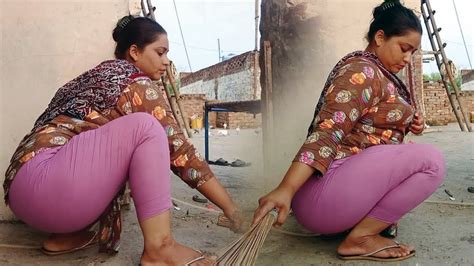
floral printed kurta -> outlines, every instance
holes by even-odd
[[[67,84],[57,94],[50,105],[37,122],[34,129],[23,139],[14,154],[7,170],[4,185],[6,202],[8,202],[8,192],[15,175],[22,165],[46,149],[64,145],[73,137],[85,131],[96,129],[112,120],[134,112],[145,112],[151,114],[161,123],[165,130],[168,138],[172,171],[191,187],[196,188],[214,176],[208,165],[194,147],[185,137],[178,125],[166,100],[160,88],[131,64],[123,60],[106,61]],[[101,218],[101,251],[118,251],[120,232],[121,228],[119,194]],[[60,110],[61,114],[54,116],[43,125],[37,123],[44,117],[51,116],[52,110]],[[73,117],[64,113],[84,114],[82,118]],[[68,92],[77,94],[77,96],[68,98]],[[99,90],[92,92],[92,88],[97,89],[101,81]],[[121,85],[124,89],[119,90],[117,84]],[[107,106],[106,102],[111,106],[107,108],[98,108]]]
[[[414,109],[400,94],[394,83],[384,75],[379,66],[371,60],[360,56],[349,58],[337,71],[331,82],[326,85],[324,99],[320,110],[314,118],[309,135],[297,154],[294,161],[306,164],[316,169],[320,174],[324,175],[332,161],[344,158],[357,153],[368,147],[381,144],[402,144],[406,129],[413,119]]]

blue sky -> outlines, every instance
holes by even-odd
[[[255,0],[175,0],[177,6],[182,28],[190,59],[192,70],[195,71],[217,63],[219,58],[217,39],[220,38],[221,50],[221,55],[226,55],[232,53],[237,54],[254,49],[255,13]],[[440,34],[443,41],[447,43],[446,51],[449,58],[455,62],[459,69],[470,68],[455,14],[452,0],[431,0],[431,5],[437,12],[435,18],[438,26],[443,28]],[[176,64],[178,71],[189,71],[189,68],[172,0],[152,0],[157,9],[155,13],[159,23],[163,25],[168,32],[171,50],[169,56]],[[474,31],[472,27],[474,23],[474,0],[455,0],[456,5],[469,52],[471,63],[474,63]],[[437,72],[436,63],[424,64],[424,73]],[[425,33],[421,47],[425,50],[432,50]]]

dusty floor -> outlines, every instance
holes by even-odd
[[[416,257],[401,263],[388,263],[384,265],[474,265],[474,207],[426,202],[404,217],[400,224],[399,240],[414,245],[417,249]],[[257,130],[243,130],[238,133],[230,130],[230,136],[211,136],[211,161],[221,157],[231,162],[237,158],[251,162],[253,166],[242,168],[212,166],[213,170],[235,199],[249,215],[255,207],[258,197],[266,192],[268,185],[261,177],[262,173],[258,164],[262,157],[260,145],[261,133]],[[474,134],[460,132],[456,124],[451,124],[444,127],[432,127],[422,136],[410,136],[411,141],[423,143],[432,143],[444,151],[447,160],[448,172],[445,182],[429,200],[453,203],[461,202],[474,204],[474,194],[467,191],[467,186],[474,186]],[[0,248],[0,265],[137,265],[141,253],[142,239],[133,208],[125,213],[123,241],[120,253],[112,257],[98,254],[95,248],[59,257],[47,257],[34,249]],[[292,236],[272,231],[266,241],[259,257],[257,265],[374,265],[378,263],[344,263],[336,258],[335,249],[341,239],[328,240],[317,237]],[[199,249],[216,252],[239,236],[226,229],[215,225],[216,214],[191,207],[178,202],[180,209],[173,212],[173,228],[175,236],[180,242]],[[17,222],[0,222],[0,247],[4,244],[17,245],[38,246],[44,234],[36,232]],[[206,205],[193,202],[190,198],[197,193],[189,188],[177,178],[173,178],[173,198],[203,207]],[[292,232],[304,232],[291,217],[283,229]],[[202,133],[192,140],[198,148],[203,151],[203,137]],[[455,201],[451,201],[444,191],[446,188],[455,196]]]

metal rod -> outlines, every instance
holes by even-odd
[[[259,15],[259,0],[255,0],[255,45],[254,50],[257,51],[258,49],[258,33]]]
[[[218,54],[219,58],[218,62],[221,62],[221,51],[220,44],[220,40],[218,37],[217,41],[218,45]]]
[[[188,65],[191,73],[192,71],[193,73],[192,69],[186,44],[183,33],[181,25],[177,8],[175,1],[176,0],[173,0],[174,7],[178,23],[178,24],[180,31],[186,56],[187,57]]]
[[[205,159],[208,163],[209,159],[209,118],[207,105],[205,102],[204,113],[204,121],[205,133],[204,131],[205,137]]]
[[[470,58],[470,56],[467,47],[465,39],[461,25],[457,10],[456,5],[454,0],[452,0],[456,16],[460,31],[463,41],[466,52],[467,58],[471,69],[473,68],[472,65]]]

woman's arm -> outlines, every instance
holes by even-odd
[[[233,202],[225,189],[215,177],[207,163],[197,151],[195,147],[187,140],[182,131],[178,125],[172,112],[160,89],[149,80],[147,79],[135,82],[125,89],[116,106],[123,115],[133,112],[145,112],[151,114],[158,120],[165,130],[168,137],[169,148],[170,152],[170,163],[172,171],[191,187],[195,188],[224,211],[225,215],[232,219],[237,209],[237,205]]]
[[[254,223],[258,222],[268,212],[274,208],[280,210],[276,225],[281,225],[285,220],[288,214],[293,196],[300,187],[317,171],[320,177],[324,175],[332,161],[342,155],[338,148],[343,138],[352,131],[355,124],[365,113],[369,112],[370,108],[380,100],[382,90],[380,81],[373,66],[365,62],[355,62],[341,68],[337,76],[324,96],[325,102],[318,115],[314,119],[314,129],[303,144],[279,186],[271,192],[259,200],[259,205],[254,215]]]
[[[229,218],[231,222],[231,226],[230,229],[235,232],[240,231],[243,221],[242,213],[240,211],[238,207],[232,200],[228,193],[225,189],[219,182],[216,178],[212,178],[202,185],[196,189],[212,202],[223,210],[225,216]]]
[[[259,199],[259,205],[254,214],[253,224],[257,223],[261,219],[270,211],[275,208],[279,210],[277,220],[275,226],[281,226],[286,219],[290,209],[292,199],[297,190],[305,183],[310,176],[314,173],[315,169],[305,164],[297,162],[293,162],[289,168],[283,179],[277,188],[265,196]]]

